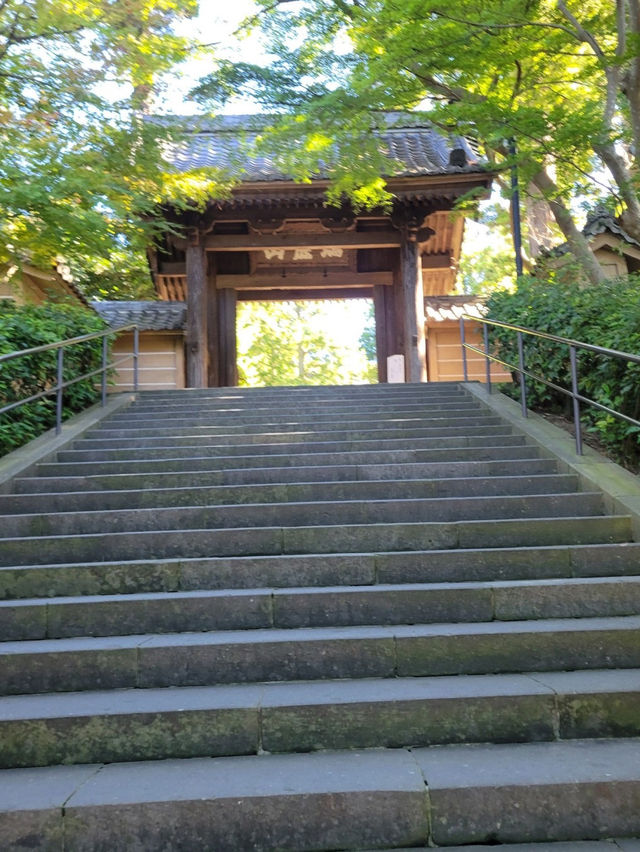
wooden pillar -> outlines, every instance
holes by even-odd
[[[187,319],[186,330],[187,386],[193,388],[203,388],[207,386],[208,377],[207,338],[207,283],[205,250],[200,244],[193,244],[186,247]]]
[[[402,317],[405,363],[405,381],[410,382],[427,382],[426,363],[424,297],[423,288],[421,254],[415,231],[403,228],[400,255],[400,267],[403,309]]]
[[[219,323],[218,317],[219,311],[219,295],[216,285],[216,258],[214,252],[207,253],[208,263],[207,288],[208,368],[208,387],[219,387],[221,383],[220,378],[220,356]]]
[[[236,291],[230,288],[219,289],[218,314],[219,342],[219,370],[220,386],[229,387],[237,386],[238,381],[237,366],[236,319],[237,296]]]
[[[375,285],[373,289],[374,297],[376,348],[378,383],[387,383],[387,358],[388,354],[387,347],[387,330],[386,326],[387,320],[385,292],[387,288],[382,285]]]

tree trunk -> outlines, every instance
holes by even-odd
[[[569,244],[571,250],[590,283],[597,284],[604,280],[604,274],[592,250],[586,237],[577,228],[570,212],[560,197],[556,185],[546,171],[542,170],[533,177],[533,183],[544,195],[547,199],[551,210],[558,225]]]

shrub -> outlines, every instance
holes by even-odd
[[[632,275],[606,281],[596,286],[551,279],[547,281],[526,277],[521,278],[515,292],[496,291],[487,299],[488,318],[522,326],[587,343],[640,355],[640,276]],[[640,365],[578,349],[579,391],[585,396],[636,419],[640,419]],[[586,405],[582,409],[584,422],[619,461],[636,465],[640,462],[639,428]],[[527,369],[567,389],[571,388],[569,353],[567,346],[525,336],[525,365]],[[571,410],[571,399],[541,384],[528,381],[529,406],[567,413]],[[503,359],[513,364],[518,363],[516,334],[500,329],[491,329],[490,338]]]
[[[106,325],[94,312],[73,304],[54,304],[15,306],[11,301],[0,301],[0,354],[23,350],[102,330]],[[57,379],[56,351],[49,351],[13,359],[0,365],[0,407],[30,396],[55,386]],[[55,394],[0,415],[0,455],[18,447],[55,425]],[[102,341],[98,339],[77,344],[65,349],[64,360],[64,381],[69,380],[99,367],[101,362]],[[96,401],[99,395],[94,377],[77,383],[65,389],[63,400],[63,419],[67,418]]]

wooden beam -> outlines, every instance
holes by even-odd
[[[417,243],[410,238],[410,232],[406,232],[401,249],[401,272],[403,303],[403,321],[405,365],[405,378],[407,382],[423,382],[427,381],[426,360],[424,301],[420,253]]]
[[[186,250],[187,310],[186,335],[187,370],[187,386],[193,388],[202,388],[207,386],[208,376],[207,327],[207,287],[205,257],[205,250],[200,246],[189,245]]]
[[[373,298],[373,288],[360,288],[344,288],[339,290],[319,289],[286,289],[265,291],[261,290],[245,290],[237,291],[238,301],[287,301],[324,300],[328,299],[335,300]]]
[[[400,246],[401,238],[399,231],[392,229],[383,231],[331,233],[303,234],[292,233],[288,234],[244,235],[233,234],[225,235],[208,235],[204,240],[205,249],[225,252],[234,251],[286,250],[290,249],[309,250],[327,248],[379,248]]]
[[[392,286],[393,282],[393,272],[382,272],[362,273],[347,271],[335,272],[328,269],[325,277],[323,271],[311,272],[286,271],[286,275],[274,272],[264,273],[258,272],[251,275],[217,275],[217,288],[222,289],[228,288],[237,290],[272,289],[281,289],[286,286],[299,289],[312,288],[321,288],[325,289],[336,288],[372,287],[378,285]]]
[[[453,260],[447,251],[446,253],[428,254],[422,254],[422,270],[433,269],[438,269],[451,268]]]

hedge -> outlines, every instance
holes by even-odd
[[[69,303],[17,306],[10,300],[0,301],[0,354],[23,350],[102,330],[107,326],[93,311]],[[49,351],[11,360],[0,365],[0,407],[54,386],[57,378],[56,351]],[[36,437],[55,425],[55,394],[0,415],[0,455],[7,453]],[[64,377],[65,381],[99,367],[101,362],[102,340],[98,339],[73,345],[64,351]],[[66,389],[63,398],[63,418],[66,419],[97,401],[99,394],[94,378],[81,381]]]
[[[516,292],[494,292],[487,301],[488,318],[523,326],[583,342],[640,355],[640,275],[631,275],[605,281],[597,286],[551,279],[544,281],[531,277],[520,278]],[[586,396],[636,419],[640,419],[640,365],[578,349],[579,392]],[[640,428],[619,420],[590,406],[582,406],[583,421],[617,460],[635,467],[640,463]],[[568,347],[525,336],[525,364],[527,369],[567,389],[571,387]],[[571,400],[541,384],[528,382],[530,407],[567,414],[571,411]],[[510,364],[518,364],[516,334],[492,328],[490,335],[495,351]]]

